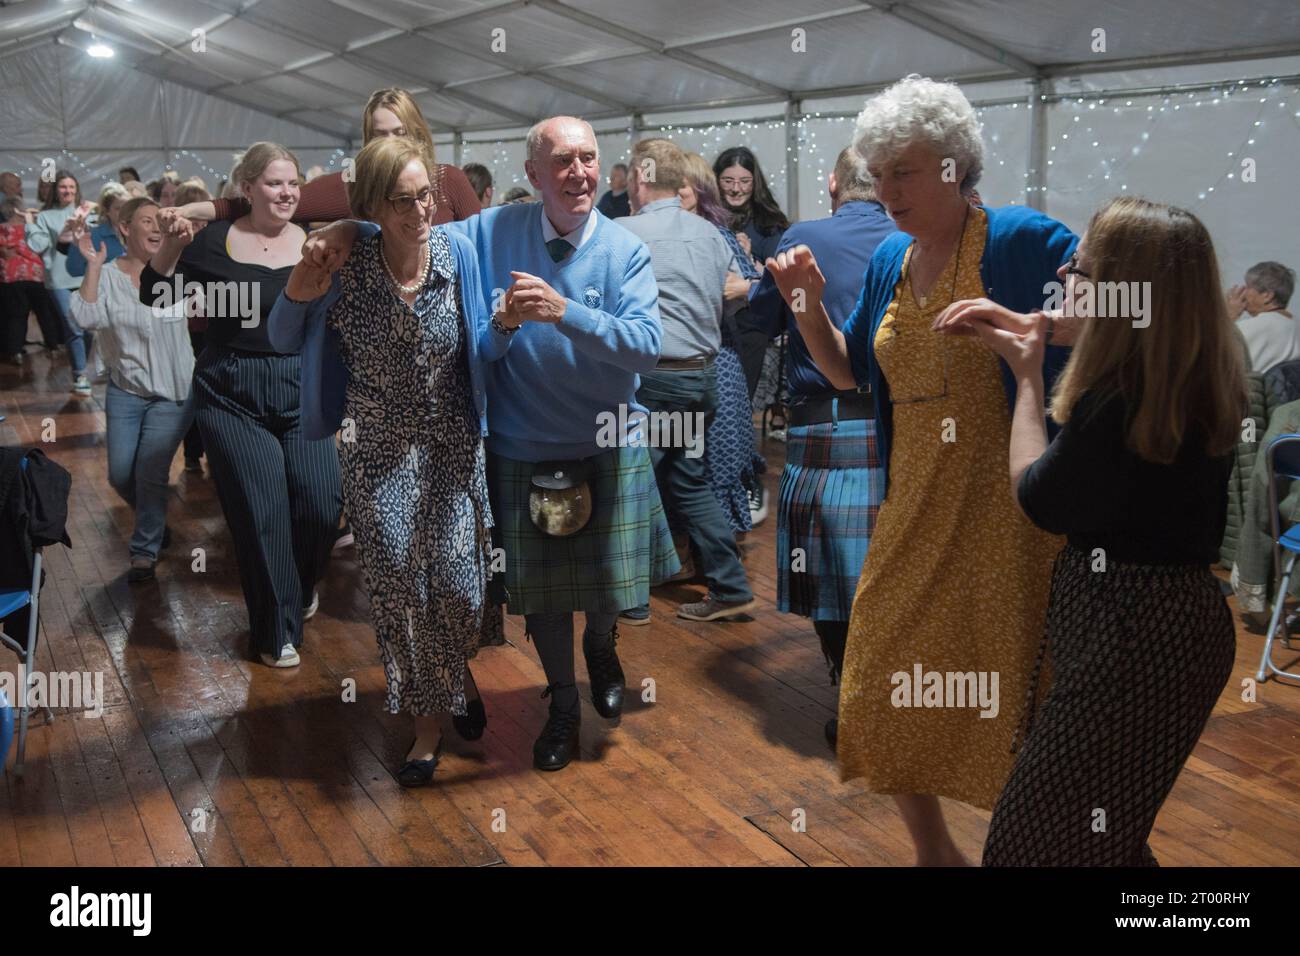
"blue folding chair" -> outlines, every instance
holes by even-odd
[[[1266,681],[1270,674],[1300,680],[1300,674],[1281,669],[1272,662],[1272,648],[1281,627],[1281,644],[1289,650],[1293,649],[1288,628],[1284,621],[1284,611],[1290,583],[1300,550],[1300,524],[1293,524],[1284,532],[1281,528],[1279,492],[1279,479],[1294,480],[1300,479],[1300,434],[1284,434],[1274,439],[1267,448],[1265,462],[1269,476],[1269,503],[1272,539],[1274,543],[1274,569],[1277,576],[1274,603],[1257,678],[1260,683]],[[1283,551],[1288,553],[1283,566]]]
[[[27,700],[39,620],[39,595],[42,565],[42,548],[33,547],[33,577],[29,588],[13,590],[0,590],[0,620],[30,604],[30,618],[25,644],[21,644],[0,630],[0,644],[14,650],[26,676],[19,690],[20,699],[12,705],[18,716],[17,748],[14,769],[15,776],[22,776],[24,765],[26,736],[30,711]],[[44,709],[47,722],[53,719],[52,712],[47,705]],[[27,470],[27,460],[24,456],[21,465],[23,470]]]
[[[13,733],[13,711],[4,692],[0,689],[0,766],[4,765],[7,760],[9,747],[12,741]]]

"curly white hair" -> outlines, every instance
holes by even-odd
[[[960,185],[961,194],[970,195],[982,175],[984,152],[981,131],[974,109],[956,84],[936,81],[916,74],[910,74],[868,100],[856,121],[853,146],[866,162],[894,157],[917,140],[927,143],[942,157],[954,159],[959,169],[966,169]]]

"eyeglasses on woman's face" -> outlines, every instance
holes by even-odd
[[[401,215],[406,215],[414,211],[417,204],[424,210],[431,208],[435,203],[435,197],[431,189],[427,187],[415,195],[403,195],[387,197],[387,200],[396,212]]]
[[[1079,258],[1077,250],[1069,259],[1064,269],[1065,276],[1075,275],[1087,279],[1091,279],[1090,274],[1079,267]]]

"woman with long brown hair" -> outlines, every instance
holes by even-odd
[[[935,325],[946,332],[973,329],[1011,368],[1019,384],[1010,440],[1010,475],[1014,499],[1031,522],[1069,541],[1056,560],[1040,664],[1049,649],[1053,682],[1036,716],[1037,680],[1032,680],[1021,726],[1030,731],[992,816],[983,865],[1156,865],[1146,841],[1156,817],[1231,674],[1236,644],[1230,611],[1211,571],[1224,529],[1228,474],[1245,407],[1244,370],[1222,299],[1214,247],[1205,226],[1188,211],[1134,197],[1115,198],[1095,214],[1071,261],[1062,267],[1068,318],[1016,314],[986,301],[955,303]],[[1051,416],[1064,428],[1049,445],[1044,425],[1043,348],[1062,329],[1076,343],[1051,397]],[[1097,308],[1097,304],[1123,302],[1127,294],[1127,309]]]

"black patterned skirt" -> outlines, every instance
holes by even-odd
[[[1231,673],[1235,655],[1235,634],[1231,615],[1217,581],[1205,566],[1147,566],[1107,562],[1103,572],[1093,556],[1067,545],[1055,561],[1045,641],[1053,674],[1050,689],[1036,713],[1033,689],[1025,716],[1029,729],[1009,779],[994,809],[983,856],[984,866],[1156,866],[1146,842],[1158,812],[1195,745]]]

